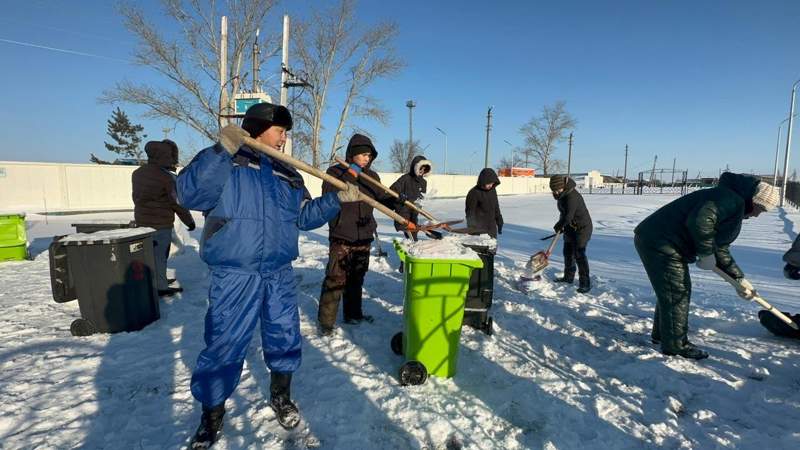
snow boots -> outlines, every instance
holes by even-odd
[[[703,350],[697,347],[691,343],[687,343],[684,347],[680,349],[675,352],[662,351],[663,354],[670,356],[680,356],[689,359],[701,360],[702,359],[708,358],[709,354]]]
[[[270,404],[276,415],[278,422],[283,428],[288,430],[297,427],[300,421],[300,416],[298,408],[290,399],[290,386],[292,377],[292,373],[283,373],[271,372],[271,382],[270,391],[271,395]]]
[[[201,423],[190,443],[189,449],[208,449],[217,441],[223,425],[223,419],[225,412],[224,402],[220,405],[210,408],[203,406],[203,410],[201,418]]]

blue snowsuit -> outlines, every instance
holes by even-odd
[[[339,201],[334,192],[312,200],[298,171],[243,145],[233,157],[218,144],[200,152],[180,173],[177,180],[178,197],[183,207],[204,212],[206,219],[201,241],[200,257],[210,266],[209,306],[205,319],[205,348],[200,354],[192,376],[191,390],[195,398],[208,408],[219,405],[231,395],[239,381],[244,360],[256,323],[260,318],[263,356],[269,370],[280,373],[292,373],[299,367],[301,360],[301,340],[296,288],[291,263],[298,255],[298,231],[317,228],[334,218],[340,210]]]

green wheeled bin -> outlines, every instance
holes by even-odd
[[[483,267],[483,263],[476,255],[474,259],[441,259],[411,256],[406,250],[401,242],[394,241],[395,249],[404,266],[404,323],[403,332],[397,334],[392,338],[391,347],[395,353],[404,355],[406,361],[400,369],[399,380],[402,385],[415,385],[424,383],[428,375],[448,378],[454,376],[456,372],[459,344],[466,297],[469,287],[472,270]]]
[[[25,213],[7,214],[0,215],[0,261],[17,260],[23,260],[27,258],[27,237],[25,223]]]

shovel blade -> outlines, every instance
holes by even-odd
[[[530,273],[535,274],[541,271],[546,268],[549,264],[549,257],[544,251],[540,251],[533,255],[529,260],[526,266]]]

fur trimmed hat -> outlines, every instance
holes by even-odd
[[[758,183],[755,193],[752,200],[754,205],[759,205],[767,211],[769,211],[775,208],[779,205],[780,199],[778,189],[771,185],[762,181]]]
[[[421,159],[414,164],[413,171],[416,176],[427,177],[433,169],[433,163],[423,157],[423,159]]]
[[[287,131],[291,130],[293,123],[291,115],[289,111],[285,106],[268,103],[258,103],[248,108],[243,119],[241,126],[244,130],[248,132],[252,138],[256,138],[272,126],[279,126],[284,127]]]

